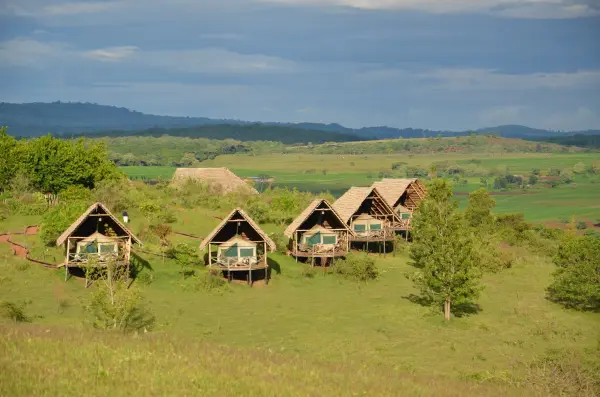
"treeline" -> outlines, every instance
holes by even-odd
[[[240,141],[269,141],[280,142],[287,145],[315,143],[360,141],[365,139],[352,134],[332,132],[314,131],[284,126],[278,126],[256,123],[245,125],[222,124],[218,125],[207,125],[184,128],[152,128],[138,131],[117,130],[75,135],[71,136],[86,136],[91,138],[106,137],[122,137],[126,136],[147,137],[159,137],[167,135],[175,137],[198,138],[204,138],[217,140],[232,139]]]
[[[574,146],[590,148],[600,148],[600,134],[585,135],[583,134],[576,134],[574,135],[566,136],[548,137],[538,138],[539,141],[549,142],[569,146]]]
[[[58,139],[49,135],[29,140],[18,140],[8,134],[4,126],[0,131],[0,192],[4,192],[17,185],[22,189],[28,184],[32,189],[45,193],[57,193],[71,186],[80,186],[92,188],[101,180],[118,178],[122,175],[113,162],[109,160],[104,143],[99,141],[69,140]]]
[[[320,145],[310,145],[298,148],[290,148],[290,152],[307,152],[321,154],[364,154],[407,153],[424,154],[449,153],[551,153],[575,151],[579,149],[548,143],[534,142],[517,139],[506,139],[497,137],[492,134],[483,135],[474,133],[468,136],[448,138],[441,137],[418,139],[403,139],[376,141],[337,143],[331,143]]]

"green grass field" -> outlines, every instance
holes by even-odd
[[[512,268],[485,276],[479,312],[444,323],[441,315],[411,301],[411,295],[417,292],[406,276],[413,272],[406,253],[376,258],[382,274],[378,280],[359,285],[319,271],[313,279],[304,277],[301,264],[281,254],[272,254],[274,274],[269,286],[234,285],[221,293],[196,292],[180,275],[176,263],[137,251],[150,265],[141,272],[151,272],[154,282],[149,285],[138,284],[157,319],[156,332],[135,337],[90,332],[84,308],[89,292],[78,278],[65,282],[63,271],[45,269],[15,258],[0,243],[0,301],[24,302],[32,324],[15,326],[0,318],[0,395],[104,395],[109,389],[117,395],[140,394],[216,395],[380,395],[545,395],[529,388],[514,389],[508,381],[526,375],[525,364],[552,349],[580,350],[597,344],[600,328],[599,314],[568,311],[544,299],[554,266],[547,259],[514,247],[517,260]],[[178,211],[174,230],[205,236],[219,221],[214,212],[196,209]],[[43,248],[36,236],[19,236],[14,240],[26,245],[39,256]],[[178,235],[172,240],[197,245],[200,241]],[[139,214],[131,213],[134,233],[141,225]],[[278,225],[264,225],[267,231],[282,230]],[[60,255],[58,248],[49,255]]]
[[[511,172],[518,174],[528,174],[534,167],[545,171],[551,168],[560,168],[571,167],[578,163],[590,164],[600,161],[600,153],[530,154],[510,153],[485,156],[469,154],[417,155],[409,156],[387,155],[320,155],[298,154],[254,156],[238,155],[219,156],[215,159],[201,163],[205,167],[227,167],[240,176],[245,177],[267,174],[275,178],[276,185],[317,193],[327,191],[338,197],[351,186],[367,186],[378,179],[380,171],[390,171],[393,163],[403,161],[410,165],[428,168],[435,161],[454,161],[458,164],[465,164],[474,159],[480,161],[480,166],[487,169],[502,166],[508,167]],[[576,184],[551,189],[547,188],[536,188],[528,190],[526,195],[517,190],[508,195],[496,195],[498,213],[524,212],[529,221],[556,221],[574,216],[579,220],[600,221],[600,183],[588,178],[576,177]],[[121,167],[129,177],[137,177],[170,179],[176,167]],[[468,192],[479,188],[479,178],[468,178],[469,185],[455,185],[455,192]],[[467,198],[459,196],[459,201],[463,204]]]

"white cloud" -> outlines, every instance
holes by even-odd
[[[41,69],[48,63],[60,59],[60,55],[65,53],[65,46],[59,43],[45,43],[26,38],[17,38],[0,43],[0,66],[11,67],[28,67],[36,69]]]
[[[156,51],[140,52],[136,58],[138,62],[179,72],[192,73],[231,74],[286,73],[298,70],[298,66],[295,62],[278,57],[255,54],[242,54],[222,49],[210,48],[206,49],[171,51]]]
[[[87,58],[104,62],[116,62],[124,60],[131,57],[136,53],[139,48],[135,46],[119,46],[117,47],[111,47],[89,51],[84,52],[83,56]]]
[[[583,0],[258,0],[267,3],[273,3],[293,5],[318,5],[341,6],[363,9],[384,10],[409,10],[436,13],[496,13],[504,16],[532,18],[569,18],[594,15],[600,14],[598,8],[593,8]]]

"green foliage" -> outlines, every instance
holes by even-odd
[[[60,203],[43,215],[41,225],[40,239],[47,245],[53,245],[58,237],[87,209],[88,205],[80,201],[69,203],[68,202]]]
[[[476,228],[484,228],[490,226],[493,222],[494,219],[491,211],[495,207],[496,203],[493,197],[491,197],[487,189],[481,188],[470,193],[466,210],[465,211],[465,218],[470,226]]]
[[[281,232],[277,232],[269,235],[270,238],[272,239],[276,246],[278,251],[284,253],[286,253],[288,249],[289,243],[289,238],[282,233]]]
[[[82,139],[73,141],[58,139],[49,135],[34,139],[26,142],[22,162],[19,168],[23,170],[31,180],[36,189],[46,192],[57,193],[72,185],[80,185],[92,189],[96,183],[104,179],[120,178],[120,173],[114,164],[108,160],[106,150],[102,142],[87,143]]]
[[[172,259],[180,266],[181,270],[180,272],[184,278],[194,276],[196,272],[203,264],[198,254],[197,250],[185,243],[179,243],[174,246],[168,248],[165,253],[167,257]]]
[[[6,190],[16,174],[20,166],[23,149],[23,145],[15,139],[7,134],[7,127],[0,127],[0,153],[2,154],[0,157],[0,192]]]
[[[336,260],[332,265],[330,269],[332,273],[341,275],[345,278],[359,282],[366,282],[370,280],[374,280],[379,276],[379,271],[376,265],[374,258],[366,253],[349,253],[345,259]]]
[[[13,302],[5,301],[0,301],[0,316],[11,320],[14,322],[30,322],[30,318],[25,314],[25,303],[18,304]]]
[[[587,223],[584,221],[578,221],[576,224],[576,229],[579,230],[583,230],[587,229]]]
[[[600,240],[589,236],[580,237],[570,233],[563,239],[554,258],[557,269],[554,274],[554,280],[547,290],[550,299],[567,307],[580,310],[595,311],[600,311]]]
[[[143,306],[141,293],[133,286],[129,287],[126,275],[127,268],[115,262],[108,262],[105,267],[91,267],[86,270],[88,278],[95,280],[96,288],[90,295],[90,299],[87,308],[92,317],[92,324],[95,328],[107,330],[116,330],[124,332],[141,331],[148,331],[152,329],[155,323],[155,317]]]
[[[477,298],[481,289],[478,283],[481,273],[477,266],[477,256],[474,246],[472,236],[464,231],[464,224],[460,215],[457,211],[457,202],[452,199],[452,190],[450,185],[444,180],[437,179],[428,188],[428,197],[422,201],[413,220],[413,244],[410,251],[410,256],[415,267],[420,269],[412,279],[420,290],[423,298],[432,304],[439,305],[444,304],[445,319],[450,320],[451,304],[459,305],[471,303],[473,299]]]

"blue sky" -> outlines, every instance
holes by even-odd
[[[600,0],[168,0],[99,0],[95,1],[31,0],[2,0],[0,10],[0,102],[81,101],[123,106],[148,113],[268,121],[291,121],[336,122],[353,127],[380,125],[451,130],[457,130],[505,124],[522,124],[542,128],[572,130],[600,128]]]

